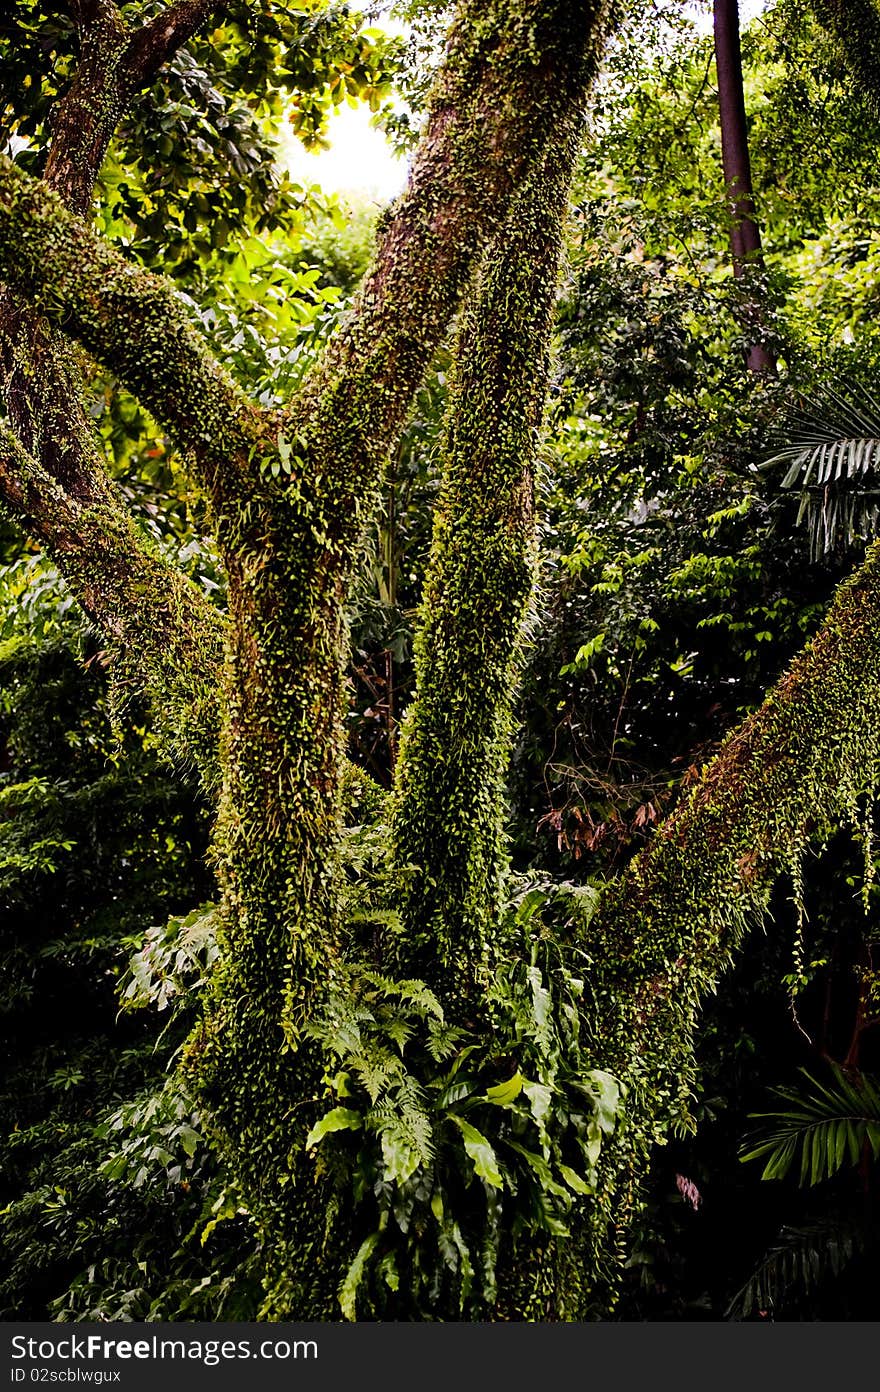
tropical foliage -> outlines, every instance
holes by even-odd
[[[0,1093],[0,1311],[49,1319],[309,1319],[876,1318],[876,1162],[880,1149],[875,791],[880,762],[878,565],[877,114],[869,60],[834,6],[777,0],[743,31],[744,91],[761,256],[740,272],[724,180],[709,5],[544,3],[462,4],[449,39],[447,7],[410,4],[383,18],[332,4],[17,2],[0,22],[0,548],[0,1028],[9,1062]],[[362,105],[411,160],[409,191],[382,212],[293,181],[278,161],[281,129],[319,150],[341,104]]]

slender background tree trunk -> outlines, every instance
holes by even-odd
[[[752,270],[763,271],[761,236],[755,210],[744,94],[738,2],[734,0],[714,0],[714,28],[723,170],[728,199],[731,247],[734,273],[739,280]],[[775,359],[763,344],[754,341],[747,350],[747,366],[754,372],[775,373]]]

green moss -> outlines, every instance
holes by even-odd
[[[340,956],[336,857],[340,823],[345,589],[364,525],[375,505],[387,454],[422,373],[449,320],[475,252],[510,199],[511,188],[568,105],[579,107],[607,11],[584,16],[579,7],[560,3],[492,11],[476,32],[465,24],[440,75],[426,135],[409,186],[389,221],[353,312],[282,425],[290,449],[276,472],[271,448],[261,446],[245,497],[233,489],[217,499],[217,536],[229,579],[230,613],[227,714],[221,757],[224,780],[215,856],[223,890],[222,961],[203,1033],[191,1046],[189,1072],[211,1108],[242,1186],[289,1274],[272,1277],[271,1311],[322,1318],[329,1270],[338,1278],[344,1250],[322,1259],[324,1208],[308,1192],[301,1145],[312,1122],[321,1063],[302,1031],[331,988]],[[540,65],[521,38],[524,13],[543,55]],[[529,589],[531,560],[514,564],[519,595]],[[296,1289],[292,1270],[315,1276],[312,1294]],[[139,291],[133,305],[142,319],[148,310]],[[512,425],[511,447],[524,436]]]
[[[626,1226],[626,1210],[639,1202],[631,1182],[645,1171],[649,1150],[673,1131],[691,1126],[688,1108],[694,1080],[693,1042],[702,1001],[714,988],[749,929],[762,920],[779,877],[792,876],[797,900],[801,859],[809,843],[852,821],[862,797],[874,802],[880,764],[880,546],[873,544],[862,569],[840,587],[823,627],[755,714],[728,737],[720,751],[648,847],[608,891],[602,912],[582,941],[593,962],[585,1027],[592,1040],[592,1057],[621,1078],[628,1095],[626,1125],[604,1159],[604,1223],[600,1204],[584,1237],[586,1262],[608,1247],[610,1224]]]
[[[107,641],[106,658],[116,703],[123,706],[131,696],[145,697],[153,710],[156,738],[175,763],[197,770],[207,791],[216,795],[218,783],[218,746],[223,706],[223,621],[185,575],[170,566],[156,551],[150,539],[136,528],[106,478],[93,472],[85,501],[79,500],[49,476],[9,432],[0,428],[0,477],[8,509],[40,537],[88,617],[101,629]]]
[[[511,745],[513,700],[519,675],[525,626],[535,588],[536,560],[533,475],[547,385],[549,344],[566,195],[579,129],[579,111],[561,120],[547,151],[515,201],[507,225],[486,254],[484,266],[465,309],[456,347],[455,372],[442,451],[443,481],[415,647],[416,695],[404,721],[397,769],[394,835],[399,864],[419,867],[405,888],[403,953],[406,967],[466,994],[485,970],[488,938],[502,898],[505,866],[505,779]]]
[[[343,790],[342,725],[345,592],[362,530],[374,508],[384,464],[420,378],[448,325],[478,253],[503,226],[515,190],[532,176],[531,191],[507,232],[517,253],[486,272],[481,308],[465,328],[499,382],[461,375],[460,410],[451,428],[449,484],[438,531],[421,662],[423,681],[401,783],[400,854],[429,843],[417,810],[447,796],[447,818],[475,816],[470,843],[455,826],[436,876],[428,869],[406,915],[416,958],[427,954],[435,923],[442,922],[438,957],[446,973],[457,963],[477,983],[503,866],[499,795],[509,735],[510,702],[534,570],[529,470],[543,391],[545,345],[567,158],[539,169],[543,152],[567,143],[599,50],[618,6],[551,0],[485,4],[474,0],[460,11],[438,79],[410,185],[390,216],[352,314],[289,412],[280,420],[255,408],[214,361],[170,285],[141,271],[103,244],[48,191],[0,157],[0,262],[4,278],[37,311],[76,338],[123,380],[177,440],[212,504],[218,546],[228,574],[230,608],[222,689],[213,694],[218,628],[203,625],[190,595],[140,548],[126,566],[134,535],[99,496],[64,512],[55,543],[75,587],[119,645],[118,677],[146,683],[169,722],[194,747],[203,719],[220,713],[222,786],[213,856],[223,895],[219,915],[220,962],[202,1023],[190,1041],[183,1064],[271,1250],[265,1316],[333,1318],[339,1280],[352,1258],[347,1210],[306,1156],[305,1138],[324,1106],[326,1059],[308,1032],[343,969],[337,858]],[[538,1263],[533,1305],[511,1294],[508,1310],[547,1308],[561,1255],[552,1241]],[[462,769],[453,714],[473,718],[473,770]],[[473,587],[451,553],[465,535],[468,555],[486,569],[486,585]],[[434,694],[423,682],[431,642],[444,670]],[[485,319],[488,306],[515,331],[510,341]],[[480,444],[480,467],[467,473],[470,443]],[[441,690],[453,702],[443,717]],[[163,644],[170,661],[153,662]],[[453,688],[465,680],[462,706]]]
[[[262,457],[275,451],[275,422],[252,405],[210,355],[200,335],[192,327],[185,305],[169,283],[141,270],[92,233],[47,186],[30,178],[6,157],[0,156],[0,257],[4,278],[35,310],[63,328],[115,372],[179,441],[209,494],[216,498],[220,492],[239,496]]]

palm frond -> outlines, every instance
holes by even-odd
[[[876,1160],[880,1154],[880,1087],[866,1074],[851,1075],[833,1065],[831,1083],[824,1083],[802,1070],[808,1086],[804,1088],[777,1088],[772,1091],[786,1106],[755,1115],[767,1123],[745,1143],[740,1155],[743,1162],[765,1157],[762,1179],[782,1179],[799,1163],[799,1184],[813,1186],[838,1172],[845,1162],[856,1164],[867,1145]]]
[[[878,1240],[876,1230],[867,1228],[856,1216],[833,1215],[798,1226],[783,1227],[746,1281],[733,1297],[725,1313],[727,1319],[742,1320],[756,1313],[770,1315],[781,1312],[798,1298],[808,1295],[824,1282],[839,1276],[852,1260]]]
[[[797,523],[808,529],[811,559],[818,560],[837,547],[846,547],[869,538],[880,530],[880,407],[863,383],[846,383],[841,390],[827,385],[819,397],[788,418],[784,427],[785,444],[762,463],[762,470],[787,469],[779,484],[783,490],[799,490],[800,500]]]

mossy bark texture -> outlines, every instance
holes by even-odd
[[[548,378],[549,348],[567,194],[580,128],[580,102],[564,113],[512,207],[505,228],[489,249],[463,312],[456,345],[454,377],[442,450],[443,479],[415,646],[416,695],[404,722],[397,766],[393,825],[395,853],[403,875],[402,966],[456,996],[475,998],[488,965],[488,939],[501,902],[505,864],[504,820],[514,698],[536,577],[534,472]]]
[[[627,1124],[606,1156],[605,1192],[597,1207],[621,1222],[621,1195],[632,1190],[632,1177],[643,1172],[649,1150],[674,1128],[688,1124],[688,1104],[693,1082],[693,1040],[702,1001],[713,991],[748,929],[762,921],[774,884],[788,874],[798,894],[802,855],[841,825],[864,825],[863,797],[873,806],[880,767],[880,543],[873,544],[862,568],[840,586],[823,626],[753,716],[733,732],[646,849],[607,893],[603,909],[583,942],[592,962],[585,1022],[597,1060],[627,1087]]]
[[[407,191],[392,213],[353,311],[301,395],[280,421],[256,410],[212,361],[170,288],[111,252],[47,190],[0,161],[0,265],[14,290],[116,372],[178,441],[213,504],[217,535],[229,579],[227,718],[220,753],[224,779],[215,855],[223,889],[223,961],[202,1032],[189,1048],[188,1075],[208,1102],[246,1194],[277,1255],[267,1312],[326,1315],[332,1306],[345,1252],[327,1241],[324,1203],[304,1201],[304,1137],[320,1106],[320,1060],[302,1036],[302,1025],[332,980],[337,951],[334,882],[340,772],[344,593],[360,532],[374,505],[384,463],[420,379],[449,322],[478,253],[504,223],[513,196],[552,136],[560,113],[581,101],[612,7],[527,0],[517,4],[463,4],[449,39]],[[277,483],[270,466],[284,464]]]
[[[221,620],[187,578],[162,558],[134,525],[119,494],[107,475],[102,448],[85,408],[80,363],[67,335],[41,316],[34,304],[6,285],[0,291],[0,390],[11,426],[0,439],[0,487],[8,511],[48,550],[83,608],[109,641],[116,694],[146,696],[155,714],[156,731],[176,763],[196,767],[208,789],[216,789],[223,643]],[[43,185],[70,216],[74,227],[89,211],[98,172],[130,93],[157,68],[178,22],[181,40],[195,30],[194,7],[163,19],[161,35],[153,24],[131,36],[114,4],[98,0],[80,7],[80,60],[72,85],[57,107]]]
[[[325,1202],[303,1205],[305,1136],[322,1109],[319,1057],[302,1032],[333,981],[339,951],[334,880],[340,790],[345,592],[363,527],[375,505],[387,455],[418,383],[449,321],[478,249],[503,222],[517,184],[537,159],[561,102],[579,102],[608,13],[564,4],[464,7],[441,70],[408,190],[392,214],[350,317],[282,424],[293,453],[283,487],[256,480],[245,506],[225,505],[217,531],[229,575],[231,620],[229,714],[222,756],[225,784],[216,850],[225,890],[223,967],[190,1075],[201,1079],[249,1199],[282,1256],[267,1310],[301,1316],[335,1314],[337,1281],[352,1254],[326,1231]]]

